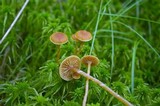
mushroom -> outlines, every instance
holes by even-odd
[[[99,61],[99,59],[95,56],[89,55],[85,55],[87,56],[82,57],[81,62],[82,63],[87,66],[88,66],[87,73],[89,76],[90,74],[90,70],[91,66],[95,66],[98,65]],[[83,101],[83,106],[86,106],[87,99],[89,86],[89,79],[86,80],[85,93]]]
[[[67,35],[61,32],[57,32],[53,33],[50,37],[50,41],[54,44],[58,46],[57,55],[57,63],[60,56],[60,47],[63,43],[64,44],[68,42],[68,38]]]
[[[59,71],[60,77],[66,81],[70,81],[71,80],[75,77],[77,78],[78,74],[80,76],[77,72],[71,71],[73,68],[80,69],[81,65],[80,60],[80,58],[76,57],[78,56],[73,55],[69,57],[64,60],[63,61],[61,64],[59,68]]]
[[[75,34],[74,34],[71,36],[72,40],[77,41],[75,42],[79,41],[75,36]]]
[[[125,99],[115,92],[110,88],[104,84],[104,83],[93,77],[89,75],[81,70],[80,71],[81,62],[79,57],[74,55],[67,57],[65,60],[64,59],[60,65],[59,69],[59,73],[61,78],[67,81],[69,81],[73,79],[72,77],[73,73],[75,73],[79,74],[84,77],[91,80],[95,83],[97,84],[105,90],[107,91],[116,98],[123,103],[128,106],[133,106],[132,104]]]
[[[75,41],[79,41],[80,43],[80,47],[76,49],[78,50],[75,51],[77,55],[78,54],[80,53],[84,42],[87,42],[91,40],[92,38],[92,37],[91,33],[85,30],[80,30],[76,32],[76,33],[72,35],[72,39]]]
[[[92,37],[91,33],[85,30],[79,30],[81,31],[77,31],[75,35],[75,38],[82,42],[86,42],[91,40],[92,38]]]

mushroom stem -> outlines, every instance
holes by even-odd
[[[77,55],[78,50],[79,52],[79,46],[78,48],[77,42],[75,42],[75,46],[74,55]]]
[[[89,83],[89,79],[87,78],[86,80],[85,93],[83,101],[83,106],[86,106],[87,99],[88,95]],[[90,75],[90,72],[91,62],[88,62],[88,65],[87,74]]]
[[[102,82],[95,78],[82,71],[78,69],[76,69],[72,70],[72,71],[76,72],[86,78],[91,80],[95,83],[97,84],[105,90],[107,91],[116,98],[120,101],[127,106],[133,106],[130,102],[125,99],[115,92],[110,88]]]
[[[59,64],[60,52],[61,52],[60,47],[62,45],[58,45],[57,55],[56,60]]]
[[[76,43],[76,49],[74,52],[75,55],[79,55],[80,54],[84,44],[83,42],[80,42],[79,48]],[[75,42],[77,43],[79,42]]]
[[[80,46],[77,51],[77,55],[79,55],[80,54],[83,47],[83,44],[85,43],[81,42],[80,41]]]

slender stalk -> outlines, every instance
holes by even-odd
[[[26,0],[26,1],[19,12],[10,26],[0,41],[0,43],[1,45],[4,40],[8,35],[11,30],[16,23],[18,19],[27,5],[29,1],[30,0]]]
[[[132,55],[132,61],[131,74],[131,93],[134,93],[134,80],[135,74],[134,76],[135,70],[135,64],[136,54],[136,50],[138,45],[137,41],[134,45]]]
[[[139,13],[140,15],[139,10],[140,12],[139,4],[138,0],[136,0],[137,4],[136,5],[136,17],[140,18],[139,17]]]
[[[73,45],[75,45],[75,49],[73,54],[76,55],[77,55],[78,48],[78,44],[77,46],[78,42],[74,42],[76,43]]]
[[[110,18],[110,27],[111,31],[112,45],[112,50],[111,63],[111,79],[109,80],[112,80],[112,74],[115,66],[114,61],[114,36],[113,27],[112,16],[111,15],[109,16]],[[109,13],[110,15],[111,13],[111,11],[109,7],[108,9]]]
[[[98,14],[97,19],[97,20],[94,33],[92,42],[90,50],[90,56],[93,50],[95,39],[98,27],[100,20],[100,18],[101,14],[100,14],[102,10],[102,8],[103,0],[101,0],[101,2]]]
[[[78,69],[76,69],[72,70],[72,71],[76,72],[86,78],[91,80],[95,83],[97,84],[105,90],[109,92],[109,93],[120,101],[127,106],[133,106],[130,102],[125,99],[115,92],[110,88],[104,84],[104,83],[93,77],[82,71]]]
[[[60,49],[61,45],[58,45],[57,54],[56,61],[59,63],[60,54],[61,50]]]
[[[80,47],[78,48],[77,49],[76,55],[79,55],[80,54],[84,44],[84,42],[80,42]]]
[[[83,106],[86,106],[87,99],[88,95],[89,85],[89,79],[87,78],[86,80],[85,93],[83,101]],[[87,74],[90,75],[91,62],[88,62],[88,65]]]
[[[123,23],[119,21],[115,21],[115,22],[120,24],[128,28],[129,29],[141,38],[153,51],[154,53],[155,51],[155,53],[158,57],[159,59],[160,57],[160,55],[157,51],[145,38],[135,30],[130,26],[125,24],[126,23]]]

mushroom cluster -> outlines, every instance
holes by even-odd
[[[102,82],[95,78],[90,75],[90,71],[92,66],[95,66],[99,64],[99,60],[96,56],[88,55],[83,56],[81,59],[77,56],[75,55],[73,55],[68,57],[62,61],[59,68],[59,72],[60,76],[63,80],[68,81],[75,79],[79,79],[82,76],[86,78],[85,94],[84,97],[83,102],[83,106],[86,106],[87,99],[88,93],[89,84],[89,80],[91,80],[95,83],[97,84],[105,90],[107,91],[116,98],[123,103],[128,106],[132,106],[132,104],[115,92],[110,88],[107,86]],[[68,38],[67,35],[61,32],[55,32],[57,33],[53,33],[50,37],[50,41],[54,44],[57,45],[58,51],[57,49],[56,58],[56,59],[59,64],[60,54],[60,49],[61,45],[62,45],[68,42]],[[78,55],[80,53],[84,42],[87,42],[91,40],[92,38],[92,37],[91,33],[85,30],[84,30],[77,31],[77,32],[71,36],[73,40],[80,43],[80,47],[78,48],[77,46],[76,50],[76,54]],[[85,71],[80,70],[81,64],[85,64],[83,65],[87,66],[87,73],[83,72]]]
[[[93,81],[93,82],[97,84],[112,95],[116,98],[123,103],[128,106],[133,106],[130,102],[125,99],[115,92],[110,88],[104,84],[104,83],[93,77],[81,70],[80,71],[81,62],[85,64],[89,64],[87,63],[91,64],[87,66],[89,66],[93,63],[92,62],[96,61],[96,62],[92,64],[95,65],[100,61],[98,60],[97,62],[97,58],[92,59],[92,56],[88,56],[91,57],[89,60],[85,57],[89,57],[87,56],[86,56],[81,59],[77,56],[73,55],[71,56],[70,56],[63,60],[61,64],[60,63],[59,72],[61,78],[67,81],[69,81],[73,79],[73,73],[79,74],[80,75],[88,79]],[[85,106],[85,102],[83,105]]]
[[[92,38],[92,37],[91,33],[85,30],[80,30],[78,31],[74,34],[71,36],[73,40],[78,42],[80,43],[80,47],[79,48],[76,44],[77,47],[75,47],[75,53],[76,55],[80,54],[82,47],[84,42],[87,42],[91,40]],[[60,55],[61,49],[60,51],[61,45],[62,45],[68,42],[68,36],[64,33],[60,32],[56,32],[54,33],[50,36],[50,40],[53,44],[57,45],[57,47],[56,60],[59,64]],[[79,76],[75,74],[74,78],[77,79],[79,78]]]

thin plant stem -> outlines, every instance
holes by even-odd
[[[140,9],[139,8],[139,4],[138,0],[135,1],[137,1],[136,8],[136,17],[139,17],[139,13]]]
[[[128,28],[129,29],[141,38],[153,51],[154,53],[155,51],[155,53],[158,57],[159,59],[160,57],[160,55],[156,50],[144,37],[131,27],[128,25],[124,24],[124,23],[119,21],[115,21],[115,22],[120,24]]]
[[[75,54],[75,56],[78,50],[78,41],[74,41],[75,49],[73,54]]]
[[[60,54],[61,50],[60,49],[61,45],[58,45],[57,55],[56,60],[59,64]]]
[[[86,78],[91,80],[95,83],[99,85],[101,87],[108,92],[113,96],[123,103],[124,105],[129,106],[133,106],[130,102],[125,99],[115,92],[110,88],[102,82],[95,78],[82,71],[78,69],[73,69],[72,71],[76,72]]]
[[[134,93],[134,80],[135,66],[135,61],[136,55],[136,51],[138,44],[139,43],[135,43],[133,49],[132,57],[132,61],[131,74],[131,93]]]
[[[89,85],[89,79],[86,79],[86,80],[85,93],[83,101],[83,106],[86,106],[87,99],[88,95]],[[87,74],[90,75],[91,62],[88,62],[88,65]]]
[[[149,28],[148,32],[151,37],[152,34],[152,29],[151,22],[148,22],[148,30]]]
[[[26,0],[26,1],[19,12],[10,26],[0,41],[0,45],[8,35],[11,30],[17,21],[20,16],[27,5],[29,1],[30,0]]]
[[[109,16],[110,22],[110,27],[111,31],[112,45],[112,50],[111,63],[111,76],[110,80],[112,80],[112,75],[114,68],[114,36],[113,27],[112,16],[111,15]],[[111,12],[110,8],[108,8],[109,14],[111,14]]]
[[[103,1],[104,0],[101,0],[100,8],[98,14],[97,20],[94,33],[92,42],[90,52],[90,56],[93,50],[95,39],[98,27],[100,19],[100,15],[102,7]]]
[[[119,15],[123,15],[135,6],[143,0],[139,0],[137,1],[136,2],[132,4],[128,7],[124,9],[122,9],[118,12],[120,13],[116,13]],[[114,17],[113,20],[114,21],[118,19],[120,17],[118,16],[119,17]]]
[[[77,50],[76,55],[79,55],[80,54],[84,44],[84,42],[80,42],[80,47],[75,50]]]
[[[125,18],[137,20],[149,22],[156,24],[160,24],[160,22],[148,19],[137,17],[126,15],[113,14],[105,13],[100,13],[103,15],[110,16],[111,14],[112,18],[114,15],[114,17]],[[115,19],[114,21],[116,21]]]

